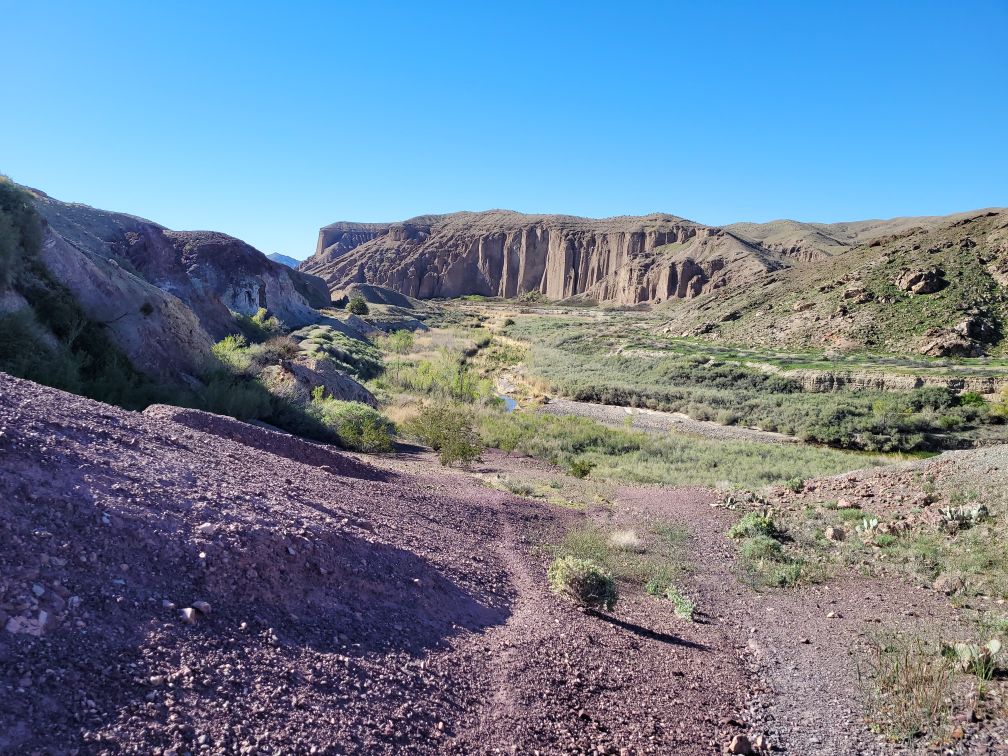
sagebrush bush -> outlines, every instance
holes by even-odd
[[[424,403],[418,414],[407,426],[407,431],[412,435],[439,453],[440,464],[447,466],[458,462],[467,465],[479,458],[483,448],[474,426],[474,418],[471,409],[463,405],[451,403]]]
[[[618,597],[616,585],[611,573],[593,561],[572,557],[561,557],[554,560],[548,570],[548,579],[552,590],[555,594],[563,596],[581,606],[592,609],[603,608],[610,611],[615,607]]]

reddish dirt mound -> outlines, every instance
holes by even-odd
[[[322,445],[313,443],[285,433],[241,422],[232,418],[197,410],[158,404],[149,406],[143,413],[148,418],[170,421],[194,430],[228,439],[237,443],[305,464],[328,468],[329,472],[350,477],[378,480],[387,478],[384,473],[349,456]]]
[[[265,439],[280,452],[312,450],[330,467],[355,472],[369,468],[326,450],[244,425],[243,444],[0,375],[0,628],[0,721],[0,752],[155,752],[161,750],[253,751],[264,745],[281,752],[377,750],[407,741],[425,742],[440,721],[450,718],[467,686],[467,669],[453,670],[452,686],[424,671],[423,656],[458,635],[506,621],[510,588],[495,549],[486,550],[497,521],[491,503],[440,496],[397,477],[385,482],[341,476],[253,448]],[[210,604],[191,626],[180,620],[180,609]]]

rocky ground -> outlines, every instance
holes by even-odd
[[[933,590],[839,572],[814,588],[770,594],[754,591],[736,566],[735,546],[724,534],[738,514],[718,506],[721,496],[707,489],[605,488],[583,513],[493,489],[482,480],[495,475],[561,476],[530,460],[490,453],[471,473],[442,472],[430,456],[411,451],[381,461],[383,467],[264,429],[197,412],[162,408],[130,413],[0,374],[0,650],[0,753],[722,753],[737,735],[787,754],[895,752],[866,729],[861,717],[849,654],[868,622],[954,622],[949,601]],[[613,616],[586,615],[548,593],[543,546],[582,518],[613,526],[672,520],[689,530],[684,586],[698,601],[698,622],[677,619],[671,606],[627,585]],[[995,750],[999,741],[990,738],[957,745]]]

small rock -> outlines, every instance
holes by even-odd
[[[211,612],[211,607],[209,603],[204,601],[193,602],[193,608],[199,612],[204,615],[209,615]]]
[[[196,624],[197,618],[197,610],[191,607],[186,607],[181,610],[180,615],[181,620],[186,624],[192,625]]]
[[[842,542],[845,538],[845,532],[842,527],[834,526],[826,527],[824,534],[827,540],[835,542]]]
[[[37,597],[42,597],[45,593],[45,587],[40,584],[36,583],[32,587],[32,593]]]
[[[208,522],[204,522],[197,526],[196,530],[199,534],[203,535],[210,536],[214,535],[217,531],[217,525]]]
[[[837,509],[847,509],[856,508],[856,504],[855,504],[846,498],[839,498],[837,502]]]
[[[734,736],[728,745],[728,754],[747,756],[754,756],[752,745],[747,736],[740,734]]]

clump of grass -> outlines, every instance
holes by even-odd
[[[609,542],[616,548],[625,551],[639,551],[642,547],[641,539],[633,529],[615,530],[610,536]]]
[[[740,549],[742,565],[754,584],[769,587],[791,587],[806,579],[812,579],[813,575],[806,561],[794,555],[785,548],[781,540],[783,535],[776,525],[770,512],[749,512],[729,529],[728,535],[734,539],[741,540]]]
[[[548,579],[553,592],[569,599],[580,606],[591,609],[603,608],[610,611],[615,607],[618,597],[616,585],[611,573],[599,564],[590,560],[569,556],[556,558],[550,566],[548,572]]]
[[[951,713],[952,665],[921,639],[896,636],[891,638],[872,640],[860,656],[857,667],[859,684],[869,724],[873,730],[897,741],[908,741],[925,734],[934,732],[944,724]]]
[[[682,619],[692,622],[694,618],[696,608],[694,602],[677,586],[673,582],[669,582],[663,575],[655,575],[645,585],[645,591],[652,596],[670,601],[673,605],[675,614]]]

